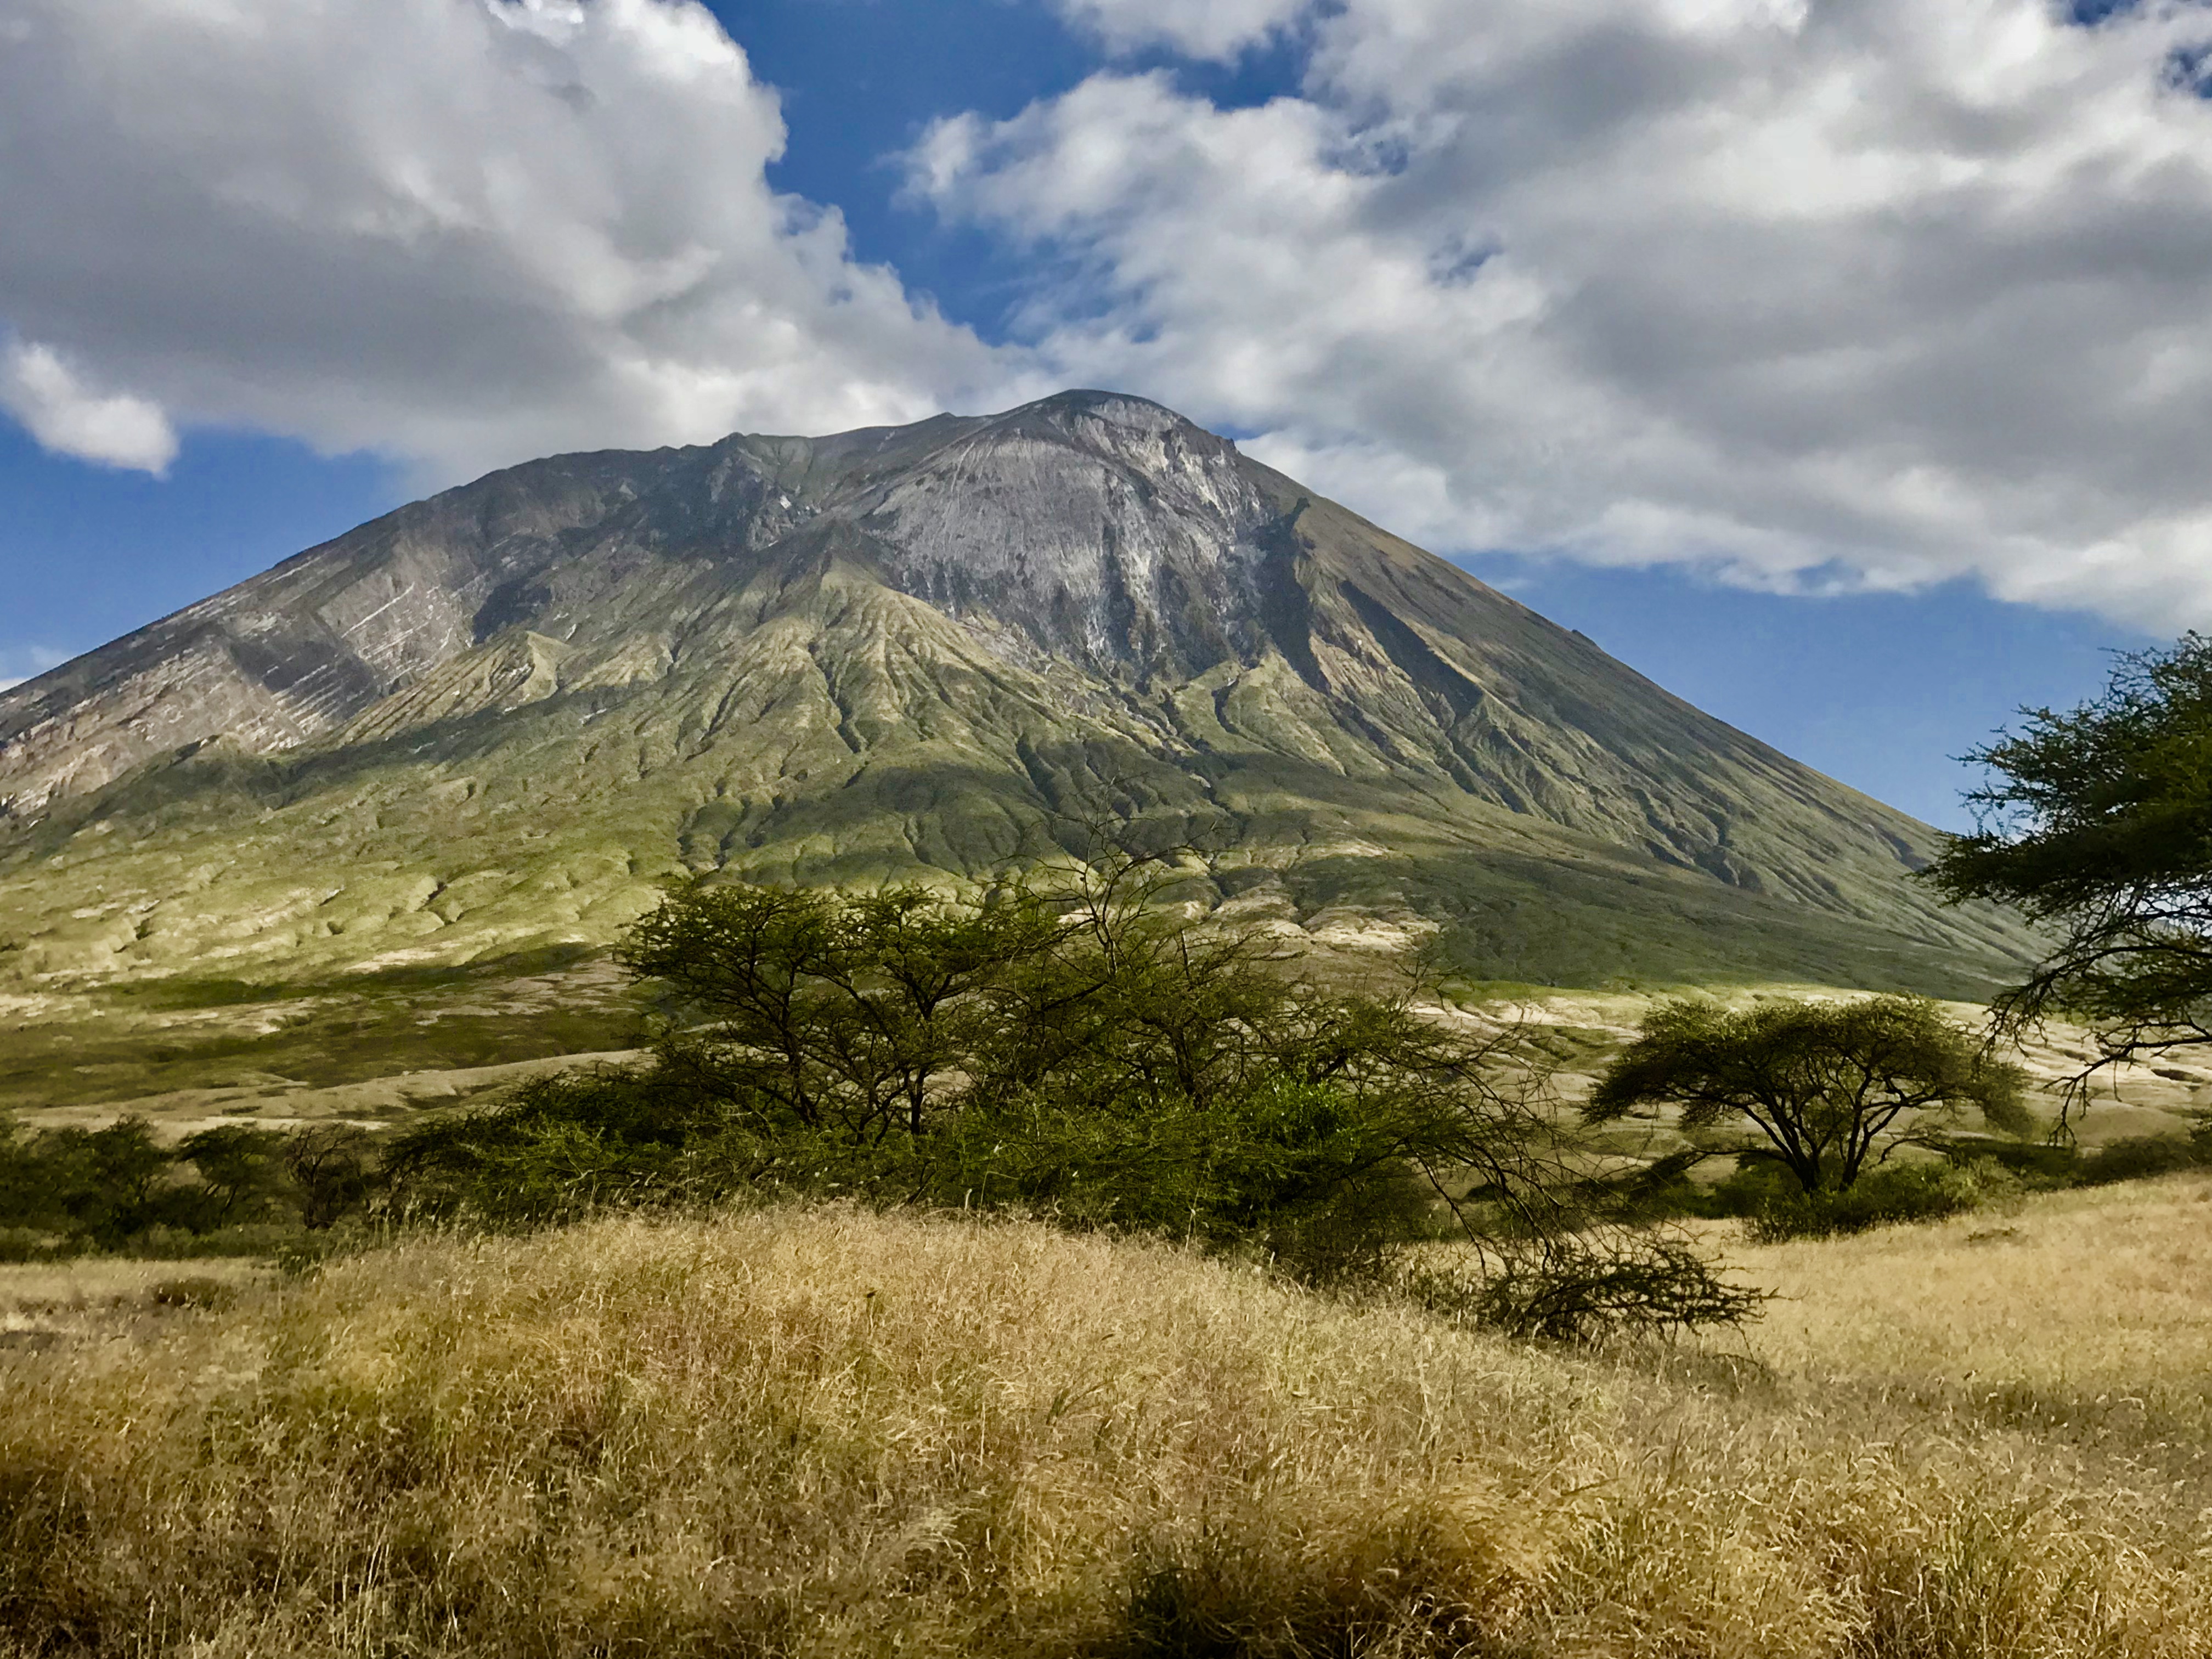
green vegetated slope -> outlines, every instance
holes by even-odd
[[[1434,936],[1465,977],[1559,984],[1801,981],[1974,996],[2011,973],[2031,942],[1996,911],[1941,909],[1907,875],[1933,852],[1935,832],[1696,711],[1570,633],[1150,404],[1073,392],[1005,415],[814,440],[736,438],[702,449],[561,458],[515,469],[400,511],[0,697],[0,992],[19,1018],[119,1018],[112,993],[155,981],[361,988],[391,972],[452,972],[490,985],[530,953],[596,951],[682,872],[720,869],[786,882],[974,884],[1075,847],[1102,821],[1204,846],[1206,891],[1234,914],[1327,936],[1366,927]]]
[[[457,968],[422,968],[256,982],[177,975],[0,999],[0,1113],[34,1111],[40,1127],[105,1123],[124,1110],[148,1118],[166,1139],[231,1119],[251,1118],[266,1126],[326,1117],[387,1122],[424,1106],[456,1104],[509,1086],[556,1057],[609,1054],[638,1040],[638,1020],[618,975],[592,951],[536,952]]]

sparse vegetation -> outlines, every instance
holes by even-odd
[[[0,990],[0,1111],[31,1112],[121,1102],[148,1112],[148,1098],[201,1091],[235,1104],[278,1109],[304,1090],[345,1087],[410,1072],[457,1072],[623,1047],[636,1022],[601,953],[571,951],[489,957],[465,968],[393,969],[262,983],[180,976],[118,986],[40,987],[37,996],[12,999]]]

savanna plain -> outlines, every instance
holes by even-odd
[[[1514,1342],[1398,1302],[1325,1297],[1167,1243],[814,1203],[665,1219],[612,1216],[514,1238],[426,1232],[288,1277],[231,1262],[85,1262],[5,1269],[0,1427],[0,1641],[7,1650],[207,1655],[945,1654],[2176,1656],[2212,1653],[2212,1455],[2210,1176],[2194,1173],[2030,1197],[2010,1212],[1759,1248],[1707,1223],[1737,1276],[1778,1293],[1758,1322],[1717,1334],[1577,1348]]]

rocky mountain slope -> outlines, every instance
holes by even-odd
[[[509,470],[406,507],[0,696],[0,972],[22,988],[150,975],[270,976],[463,962],[608,939],[675,872],[723,866],[801,881],[972,880],[1079,842],[1105,820],[1206,845],[1215,900],[1340,943],[1435,933],[1468,975],[1514,980],[1778,978],[1971,991],[2017,962],[2026,937],[1996,912],[1940,910],[1906,876],[1932,853],[1936,833],[1699,713],[1573,635],[1149,402],[1073,392],[1004,414],[809,439],[735,436],[708,447],[558,457]]]

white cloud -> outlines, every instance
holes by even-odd
[[[48,442],[133,465],[155,455],[154,404],[181,422],[233,422],[299,437],[330,451],[368,447],[412,459],[441,478],[563,448],[707,440],[738,428],[816,431],[917,417],[1009,380],[1006,362],[908,297],[895,273],[852,260],[839,216],[770,190],[763,171],[785,142],[778,102],[707,10],[690,0],[0,0],[0,319],[95,383],[131,387],[140,401],[82,404],[17,391],[9,404]]]
[[[0,692],[3,692],[64,661],[70,653],[39,646],[18,647],[0,646]]]
[[[1161,45],[1194,58],[1224,61],[1292,27],[1312,9],[1314,0],[1054,0],[1057,9],[1075,26],[1100,38],[1112,51],[1127,52]]]
[[[1304,94],[1255,108],[1219,109],[1161,76],[1100,75],[1006,121],[941,123],[912,156],[914,184],[950,216],[999,228],[1049,270],[1023,326],[1065,379],[1147,392],[1205,419],[1266,434],[1249,447],[1390,525],[1448,549],[1552,550],[1599,562],[1697,561],[1770,586],[1908,586],[1970,574],[2005,597],[2090,609],[2166,629],[2212,617],[2212,104],[2191,91],[2189,50],[2212,42],[2212,15],[2197,4],[2143,4],[2086,28],[2039,0],[1350,0],[1322,21]]]
[[[88,390],[68,364],[47,347],[15,341],[0,356],[0,406],[16,417],[44,448],[113,466],[163,474],[177,453],[177,438],[160,405],[129,394],[100,394]]]

